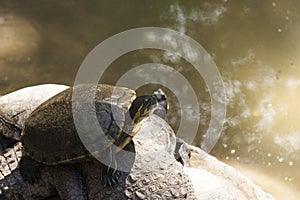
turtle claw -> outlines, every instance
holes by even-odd
[[[8,137],[7,137],[3,135],[1,136],[0,137],[0,146],[2,150],[3,151],[9,148],[13,148],[17,141]]]
[[[38,181],[39,181],[41,177],[39,171],[33,173],[31,172],[28,173],[28,172],[24,174],[24,180],[28,181],[32,186],[34,183],[38,183]]]
[[[108,187],[106,186],[112,187],[118,184],[119,183],[120,175],[121,177],[120,172],[116,171],[115,171],[112,169],[108,169],[107,171],[106,169],[102,175],[102,183],[104,187]]]
[[[117,181],[120,179],[121,175],[118,171],[115,173],[115,179],[116,177]]]
[[[20,161],[20,173],[23,179],[31,184],[37,183],[40,180],[41,176],[39,170],[39,168],[40,164],[30,158],[26,156],[23,156]]]

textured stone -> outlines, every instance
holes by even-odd
[[[122,183],[116,187],[110,188],[103,188],[100,182],[101,178],[101,170],[97,167],[98,163],[87,163],[85,167],[89,196],[91,200],[106,199],[139,199],[143,198],[150,199],[198,199],[202,200],[213,199],[256,199],[261,200],[274,199],[263,191],[248,179],[229,166],[219,161],[197,148],[188,145],[188,149],[192,151],[191,163],[193,168],[187,167],[183,167],[171,156],[174,149],[174,140],[176,140],[172,132],[168,131],[169,127],[161,124],[151,125],[152,118],[144,124],[141,130],[146,130],[149,126],[154,128],[153,133],[146,132],[144,136],[138,134],[134,140],[137,153],[135,159],[134,168],[129,172],[123,172],[121,175]],[[43,199],[51,196],[56,193],[51,177],[47,170],[43,168],[41,181],[33,186],[23,181],[18,170],[18,161],[22,155],[19,142],[13,147],[15,148],[5,151],[0,157],[0,200],[35,199]],[[3,101],[1,96],[0,102],[5,102],[6,108],[20,115],[25,112],[16,112],[19,108],[23,109],[27,105],[26,101],[33,101],[29,97],[23,101],[14,101],[18,98],[11,98],[13,101],[7,100]],[[21,117],[16,121],[12,121],[13,124],[21,124],[25,117]],[[8,116],[7,119],[11,120],[12,115],[7,115],[5,110],[4,115],[0,112],[0,116]],[[47,95],[44,90],[39,94],[42,96]],[[181,148],[181,153],[185,153],[186,147]],[[3,112],[3,103],[0,103]],[[154,137],[152,134],[160,135]],[[163,134],[167,132],[169,136]]]

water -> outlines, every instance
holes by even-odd
[[[300,28],[299,1],[294,0],[276,1],[243,0],[239,1],[228,0],[192,1],[154,1],[146,3],[139,1],[109,1],[92,3],[85,1],[64,1],[38,2],[30,0],[25,2],[0,0],[0,95],[26,86],[43,83],[59,83],[72,85],[80,64],[89,52],[100,42],[113,35],[132,28],[147,26],[154,26],[170,28],[185,33],[201,44],[213,58],[222,76],[226,88],[227,102],[227,118],[221,137],[211,154],[233,165],[279,199],[300,199],[300,176],[299,172],[300,160],[300,110],[298,104],[300,85],[299,57],[300,47]],[[137,65],[155,61],[172,66],[179,71],[190,81],[199,100],[201,117],[199,131],[194,143],[200,145],[211,117],[210,98],[206,85],[201,76],[196,76],[192,66],[183,59],[159,50],[142,50],[129,53],[116,60],[106,72],[100,82],[114,83],[128,70]],[[165,89],[170,98],[171,110],[168,118],[175,130],[179,127],[180,118],[179,105],[173,91]],[[139,94],[155,90],[158,85],[149,85],[139,89]]]

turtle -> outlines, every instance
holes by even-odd
[[[127,176],[123,177],[117,187],[103,187],[99,180],[101,172],[99,168],[99,163],[93,162],[94,163],[85,162],[88,174],[87,173],[88,182],[83,183],[88,187],[88,196],[90,200],[107,199],[149,199],[153,198],[157,199],[161,198],[166,199],[191,199],[196,195],[197,199],[206,199],[212,196],[217,198],[231,199],[240,195],[239,191],[241,191],[245,198],[240,199],[274,199],[265,193],[250,181],[237,172],[233,172],[233,169],[218,161],[215,158],[208,155],[198,148],[184,143],[180,145],[179,151],[186,149],[190,150],[184,153],[188,155],[192,150],[192,166],[197,168],[183,167],[174,162],[174,158],[169,157],[170,166],[162,170],[151,171],[147,171],[150,162],[157,162],[152,159],[153,155],[147,154],[151,157],[145,157],[143,152],[146,150],[153,151],[156,145],[160,145],[160,149],[166,149],[165,154],[174,154],[174,134],[164,121],[154,115],[151,115],[143,120],[141,129],[136,137],[133,138],[137,154],[134,166],[135,166]],[[80,185],[76,184],[79,180],[69,172],[78,173],[75,171],[70,171],[68,166],[62,170],[58,170],[52,166],[46,166],[41,169],[41,180],[36,184],[32,185],[22,179],[18,166],[18,162],[22,155],[22,144],[18,142],[11,148],[5,150],[4,154],[0,154],[0,199],[3,200],[41,200],[56,194],[58,190],[56,183],[61,184],[66,177],[69,183],[64,187],[68,190],[77,188],[76,197],[81,193]],[[209,171],[210,172],[221,179],[217,183],[215,178],[207,179]],[[216,190],[215,183],[225,186]],[[26,108],[27,104],[23,101],[20,105]],[[166,162],[166,158],[162,160],[158,158],[158,162]],[[59,200],[59,197],[55,196],[51,200]],[[181,141],[176,138],[176,145]],[[11,106],[17,102],[11,101]],[[158,137],[158,135],[165,135],[166,137]],[[231,189],[230,184],[236,186]],[[224,185],[224,179],[226,179],[226,185]],[[237,181],[239,187],[236,188]],[[158,166],[156,163],[152,166]],[[158,128],[160,125],[162,129]],[[187,147],[182,148],[183,145]],[[188,181],[190,178],[192,182]],[[211,188],[211,190],[205,189]]]
[[[188,176],[185,172],[184,166],[176,160],[174,154],[176,143],[176,138],[172,129],[165,120],[163,120],[160,116],[153,113],[150,116],[143,120],[142,127],[137,135],[133,139],[136,156],[133,165],[129,172],[121,171],[120,182],[115,188],[105,187],[101,185],[95,186],[95,182],[100,179],[101,168],[98,168],[99,164],[94,162],[84,164],[84,172],[89,199],[118,199],[122,200],[129,199],[197,199],[193,186]],[[121,163],[131,159],[129,154],[116,154],[120,165],[124,165]]]
[[[65,90],[51,98],[36,108],[29,116],[22,131],[23,156],[20,162],[20,173],[24,180],[32,184],[38,182],[39,178],[39,169],[44,165],[55,165],[81,163],[93,159],[98,156],[107,161],[108,165],[102,164],[102,184],[105,186],[115,186],[118,182],[119,174],[115,160],[114,154],[126,147],[138,130],[139,124],[157,105],[157,101],[155,95],[145,95],[135,98],[135,92],[127,88],[101,84],[96,85],[88,84],[81,84]],[[96,121],[101,128],[104,134],[99,134],[93,125]],[[83,133],[84,140],[88,140],[83,144],[82,139],[77,132]],[[95,113],[95,116],[89,117],[90,113]],[[87,143],[91,148],[86,148]]]
[[[191,156],[190,150],[189,149],[185,141],[182,139],[178,137],[176,137],[176,143],[174,155],[177,161],[179,162],[184,166],[190,166],[189,160]],[[158,90],[154,92],[154,94],[156,97],[158,104],[153,113],[164,120],[167,120],[167,113],[169,109],[169,105],[167,100],[167,96],[163,91],[162,89],[158,89]]]
[[[153,113],[165,120],[167,116],[168,108],[169,110],[169,105],[167,100],[167,96],[163,90],[159,88],[158,90],[154,92],[154,94],[157,100],[158,104]]]

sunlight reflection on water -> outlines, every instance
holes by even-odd
[[[253,165],[259,167],[259,172],[253,169],[249,176],[256,180],[259,185],[264,183],[258,178],[258,174],[266,174],[272,184],[280,183],[282,187],[300,188],[299,168],[300,164],[300,110],[298,104],[300,89],[300,70],[299,65],[300,39],[299,2],[291,0],[278,2],[262,1],[257,0],[249,2],[220,0],[200,2],[196,1],[153,2],[146,6],[140,1],[124,4],[114,3],[104,4],[100,2],[94,4],[84,1],[53,1],[49,4],[37,4],[32,1],[23,2],[6,1],[0,9],[0,94],[4,94],[15,89],[38,83],[55,83],[72,84],[77,71],[82,61],[91,49],[110,36],[131,28],[146,26],[156,26],[167,27],[185,33],[203,45],[217,64],[225,82],[228,108],[226,123],[222,136],[212,153],[219,158],[242,165],[241,171],[250,172]],[[195,77],[192,68],[175,53],[150,51],[134,52],[115,61],[103,82],[113,83],[127,70],[136,65],[151,61],[160,62],[171,65],[190,80],[198,94],[201,110],[201,127],[195,142],[200,145],[210,119],[210,98],[203,80],[199,77]],[[174,95],[169,91],[171,107],[170,122],[175,129],[178,125],[180,116]],[[148,91],[146,87],[138,91],[142,92]],[[165,39],[174,42],[171,37]],[[193,51],[188,54],[193,56]]]

